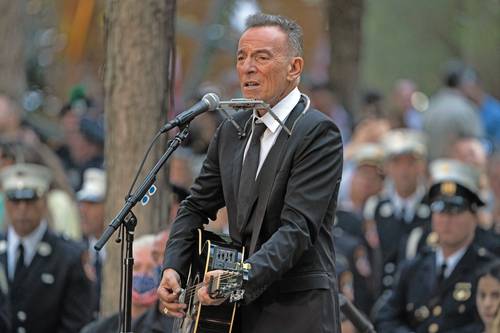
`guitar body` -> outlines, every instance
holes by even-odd
[[[232,271],[236,270],[235,266],[243,263],[244,253],[244,247],[241,251],[236,247],[228,243],[228,240],[223,237],[210,232],[198,229],[197,233],[198,241],[197,251],[194,253],[192,262],[190,268],[186,287],[181,294],[179,300],[181,302],[187,304],[186,315],[183,319],[176,318],[174,322],[173,332],[182,333],[232,333],[237,304],[226,302],[218,306],[204,306],[199,303],[197,299],[197,287],[204,281],[204,277],[207,271],[218,270]],[[222,297],[227,297],[237,289],[236,285],[232,286],[229,282],[232,278],[227,278],[222,282],[226,284],[222,288]]]

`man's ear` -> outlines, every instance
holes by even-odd
[[[293,57],[288,67],[288,72],[287,79],[290,81],[294,81],[300,78],[300,76],[303,70],[304,62],[303,58],[301,57]]]

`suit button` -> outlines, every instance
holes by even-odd
[[[27,318],[27,316],[25,312],[23,311],[18,311],[17,314],[17,318],[22,322],[24,322]]]
[[[439,330],[439,325],[435,323],[431,324],[428,328],[428,332],[431,333],[437,333]]]
[[[392,286],[394,282],[394,278],[392,276],[388,275],[387,275],[385,276],[384,276],[382,281],[384,286],[386,287],[390,287]]]
[[[433,315],[436,316],[436,317],[441,315],[442,311],[442,307],[438,305],[437,307],[436,305],[433,309]]]
[[[394,273],[396,268],[394,263],[388,262],[390,263],[385,264],[384,269],[385,273],[390,274]]]

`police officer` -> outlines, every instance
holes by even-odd
[[[390,289],[394,281],[394,276],[398,263],[402,260],[415,255],[419,246],[407,237],[413,229],[430,223],[430,210],[424,199],[426,192],[425,183],[426,155],[425,138],[420,132],[407,129],[391,130],[381,139],[385,152],[385,165],[386,183],[383,191],[378,195],[372,197],[367,201],[364,211],[365,236],[370,245],[373,259],[377,250],[380,254],[381,263],[373,262],[375,273],[378,280],[380,292]]]
[[[84,245],[88,252],[91,271],[91,278],[95,283],[96,296],[93,310],[95,318],[99,314],[102,279],[103,267],[106,257],[106,250],[105,246],[101,251],[96,251],[94,246],[104,230],[105,214],[106,184],[106,174],[104,170],[96,168],[88,168],[84,173],[84,179],[82,189],[76,193],[79,206],[81,227],[84,241]]]
[[[0,180],[6,199],[5,206],[9,222],[7,234],[0,239],[0,263],[7,272],[8,280],[8,293],[10,301],[12,332],[20,333],[27,332],[34,333],[41,332],[78,332],[91,318],[92,285],[84,272],[84,265],[82,261],[82,248],[75,243],[55,235],[48,226],[46,218],[47,208],[46,195],[51,177],[49,169],[37,164],[15,164],[0,171]]]
[[[437,160],[431,164],[432,185],[429,191],[432,215],[432,227],[438,238],[436,248],[423,253],[412,260],[402,263],[397,282],[391,292],[382,300],[382,306],[376,312],[377,331],[399,333],[407,332],[428,333],[444,332],[465,333],[480,332],[480,322],[477,317],[475,306],[475,270],[492,260],[492,256],[483,250],[481,251],[473,244],[474,232],[477,222],[477,208],[484,204],[478,195],[479,174],[472,168],[455,160]]]

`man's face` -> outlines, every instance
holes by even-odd
[[[383,178],[380,173],[379,169],[374,166],[368,165],[361,165],[356,168],[353,174],[351,180],[351,185],[350,189],[351,193],[351,200],[354,202],[359,203],[363,205],[369,197],[374,195],[381,191],[383,186]]]
[[[423,161],[410,154],[402,154],[391,157],[386,163],[386,173],[389,178],[392,179],[399,194],[402,195],[410,195],[417,189],[418,181],[423,175],[425,167]]]
[[[9,219],[11,225],[19,236],[23,237],[28,235],[34,231],[40,224],[41,220],[45,217],[46,209],[46,202],[44,198],[38,198],[40,199],[26,200],[6,200],[6,209]]]
[[[133,253],[134,257],[134,261],[133,272],[137,274],[145,274],[154,275],[154,270],[157,265],[152,255],[152,251],[151,247],[145,246],[135,248]]]
[[[79,203],[79,207],[81,218],[81,223],[82,231],[83,235],[88,236],[93,236],[97,238],[101,235],[104,225],[104,214],[105,212],[104,207],[104,203],[96,203],[83,201]]]
[[[296,86],[302,70],[303,62],[302,58],[298,57],[291,57],[291,51],[289,48],[287,35],[279,27],[272,26],[268,27],[259,27],[251,28],[245,31],[239,41],[237,55],[237,62],[236,66],[239,78],[241,91],[245,98],[261,100],[273,106],[283,98]]]
[[[457,250],[467,245],[471,242],[474,235],[476,224],[476,216],[468,210],[460,213],[432,213],[432,224],[433,230],[437,233],[439,241],[439,245],[444,249]]]

